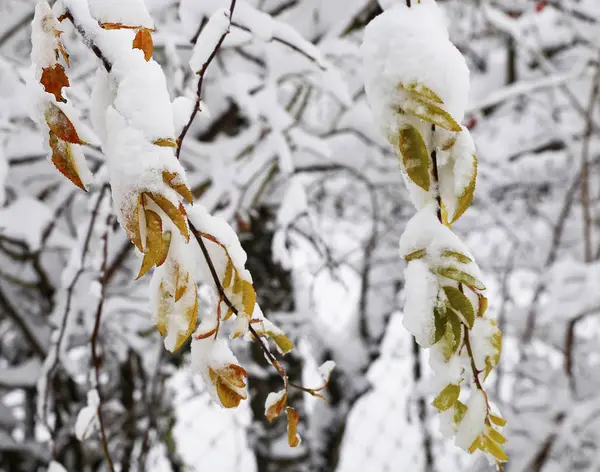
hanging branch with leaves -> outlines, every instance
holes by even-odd
[[[417,212],[408,224],[400,242],[400,253],[407,262],[405,292],[406,296],[403,324],[421,347],[430,349],[429,363],[433,373],[432,383],[436,394],[432,404],[440,412],[441,433],[471,453],[479,449],[500,469],[508,458],[502,448],[505,438],[500,434],[505,421],[489,399],[483,383],[500,360],[501,334],[495,322],[486,315],[487,301],[481,272],[468,248],[450,228],[471,205],[476,187],[477,163],[474,144],[468,130],[460,124],[466,109],[469,86],[469,72],[463,56],[450,41],[443,13],[433,1],[406,5],[397,4],[376,18],[367,26],[362,47],[368,100],[378,123],[398,154],[402,174]]]

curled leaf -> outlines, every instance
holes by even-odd
[[[281,414],[287,403],[287,392],[285,389],[278,392],[271,392],[268,396],[265,405],[265,415],[268,421],[271,422],[277,417]]]
[[[189,204],[193,203],[193,196],[190,190],[185,184],[181,183],[180,178],[177,174],[166,171],[162,172],[163,181],[185,199]]]
[[[244,390],[247,378],[247,373],[242,367],[232,364],[230,364],[222,368],[215,370],[209,367],[209,375],[216,387],[218,397],[222,404],[226,408],[237,408],[242,400],[246,400],[247,396]]]
[[[72,150],[71,144],[62,140],[57,138],[54,133],[50,132],[49,144],[52,151],[51,160],[57,170],[70,180],[75,185],[81,189],[87,191],[86,187],[81,178]]]

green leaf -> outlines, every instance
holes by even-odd
[[[426,249],[420,249],[409,254],[404,257],[406,261],[410,261],[424,258],[426,254]]]
[[[459,397],[460,393],[460,385],[448,384],[442,391],[433,401],[432,404],[435,407],[440,411],[445,411],[452,407],[457,401]]]
[[[485,290],[485,286],[471,275],[454,267],[438,267],[433,270],[440,275],[463,284],[473,289],[481,290]]]
[[[502,334],[500,330],[496,327],[495,331],[491,338],[491,344],[495,352],[493,356],[489,356],[485,358],[486,365],[484,379],[489,375],[495,366],[499,363],[501,354],[502,344]]]
[[[502,427],[506,425],[506,421],[505,419],[501,417],[496,415],[490,414],[489,417],[491,422],[496,425]]]
[[[399,83],[398,87],[406,91],[414,94],[420,97],[440,104],[444,104],[443,100],[431,89],[425,85],[421,83],[417,82],[413,82],[406,85]]]
[[[442,344],[441,349],[445,359],[447,361],[452,357],[459,347],[462,341],[463,329],[463,325],[459,318],[453,310],[448,310],[446,314],[447,314],[446,330],[443,337],[440,341]]]
[[[446,317],[447,310],[444,305],[435,305],[434,310],[435,332],[433,343],[434,344],[438,343],[444,335],[446,331],[447,315]]]
[[[472,329],[475,319],[475,315],[473,307],[468,298],[457,288],[448,286],[444,286],[443,289],[449,301],[451,307],[455,310],[460,313],[466,322],[469,329]]]
[[[454,406],[454,415],[453,419],[455,424],[460,424],[465,416],[468,409],[468,407],[463,403],[459,401],[457,401]]]
[[[408,100],[407,100],[403,107],[404,111],[417,117],[427,122],[440,127],[449,131],[458,132],[462,131],[462,127],[457,123],[451,115],[440,107],[419,97],[414,97]]]
[[[470,206],[473,200],[476,185],[478,161],[475,155],[473,155],[473,163],[474,169],[473,174],[471,180],[467,186],[458,198],[456,208],[452,219],[451,224],[458,220]]]
[[[441,255],[444,257],[451,258],[456,260],[461,263],[466,264],[473,262],[472,259],[465,255],[459,252],[447,249],[442,251]]]
[[[430,162],[428,151],[425,142],[417,129],[409,125],[402,128],[399,132],[399,137],[398,146],[405,169],[409,177],[413,182],[424,190],[428,191],[430,187],[430,176],[429,172]]]

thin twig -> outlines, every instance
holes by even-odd
[[[206,72],[209,66],[216,56],[230,30],[231,21],[232,19],[236,4],[236,0],[231,0],[229,12],[229,24],[227,30],[222,35],[208,58],[198,73],[199,77],[197,87],[195,104],[187,123],[183,128],[177,140],[178,146],[176,150],[176,155],[177,159],[180,159],[181,150],[183,145],[183,142],[192,124],[201,107],[202,89]]]
[[[106,286],[107,284],[106,275],[108,260],[108,235],[113,215],[109,215],[106,220],[106,228],[102,236],[103,250],[103,256],[99,279],[98,280],[101,285],[101,289],[100,298],[97,307],[94,327],[90,341],[91,345],[91,352],[95,375],[95,386],[98,392],[99,402],[97,409],[97,413],[102,445],[104,454],[111,472],[115,471],[114,465],[110,453],[109,448],[102,411],[102,399],[100,391],[100,374],[101,360],[98,354],[97,344],[101,323],[101,319],[105,298]]]

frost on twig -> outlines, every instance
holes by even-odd
[[[500,468],[507,457],[502,448],[505,439],[500,432],[505,422],[487,396],[483,383],[500,359],[501,334],[495,322],[486,316],[487,300],[482,275],[471,253],[450,227],[468,208],[473,200],[477,174],[475,146],[468,130],[460,124],[466,110],[469,87],[469,71],[462,55],[450,41],[442,12],[433,1],[422,0],[411,7],[399,2],[374,19],[366,28],[362,49],[367,97],[377,122],[398,154],[402,173],[417,213],[408,224],[400,242],[400,255],[407,260],[404,317],[403,324],[414,336],[419,345],[430,350],[430,366],[433,372],[432,384],[436,394],[433,405],[440,412],[441,430],[446,437],[455,439],[456,445],[470,452],[481,450]]]

